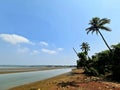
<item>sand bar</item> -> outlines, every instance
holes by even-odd
[[[58,69],[62,69],[64,67],[19,67],[21,68],[17,67],[19,68],[0,68],[0,74],[4,74],[15,73],[25,72],[38,71],[47,70]]]

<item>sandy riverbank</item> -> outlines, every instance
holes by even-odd
[[[92,76],[90,77],[86,76],[83,74],[83,70],[81,69],[79,70],[73,70],[72,72],[57,76],[53,78],[48,79],[41,81],[35,82],[33,83],[20,86],[10,89],[8,90],[120,90],[120,84],[116,83],[110,82],[105,81],[97,77],[92,77]]]
[[[21,68],[0,68],[0,74],[4,74],[15,73],[25,72],[38,71],[46,70],[59,69],[64,68],[62,67],[23,67]]]

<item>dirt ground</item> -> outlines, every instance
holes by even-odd
[[[89,77],[84,74],[83,75],[83,70],[81,69],[76,69],[78,70],[73,70],[72,72],[57,76],[53,78],[48,79],[41,81],[40,81],[33,83],[24,85],[10,89],[11,90],[120,90],[120,83],[111,82],[105,81],[100,78],[91,76],[92,77]]]

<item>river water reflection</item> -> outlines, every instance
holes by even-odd
[[[0,74],[0,90],[8,90],[10,88],[21,85],[28,83],[29,83],[42,80],[56,76],[64,73],[72,71],[71,70],[71,68],[68,69],[68,68],[64,69],[60,69],[50,70],[41,71],[27,72],[21,73],[7,74]]]

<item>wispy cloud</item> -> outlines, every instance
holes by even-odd
[[[54,50],[46,49],[44,48],[40,50],[43,52],[49,54],[56,54],[58,53]]]
[[[31,55],[38,55],[40,52],[37,50],[33,50],[31,53]]]
[[[42,46],[48,46],[49,44],[47,42],[41,41],[40,44]]]
[[[65,49],[61,48],[58,48],[58,51],[63,51]]]
[[[49,49],[42,48],[41,51],[48,54],[57,54],[65,49],[62,48],[58,48],[54,50],[52,49],[53,50]]]
[[[9,43],[14,45],[22,43],[31,43],[28,39],[22,36],[14,34],[0,34],[0,38],[5,41]]]

